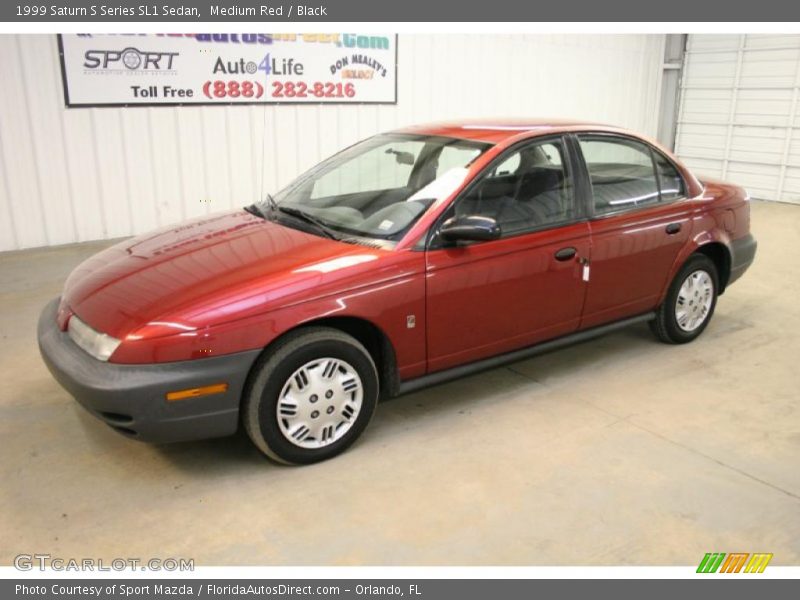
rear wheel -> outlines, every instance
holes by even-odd
[[[687,343],[698,337],[703,331],[712,317],[717,300],[718,274],[715,264],[706,255],[694,254],[688,259],[671,284],[664,302],[657,311],[656,318],[651,323],[651,329],[660,340],[666,343]]]
[[[278,341],[257,363],[243,399],[243,419],[246,431],[253,442],[268,457],[286,464],[309,464],[330,458],[340,453],[352,444],[368,425],[377,404],[378,392],[378,373],[370,354],[356,339],[338,330],[324,327],[314,327],[299,330]]]

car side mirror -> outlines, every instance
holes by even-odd
[[[496,220],[490,217],[474,215],[469,215],[465,216],[456,216],[452,217],[443,223],[440,232],[442,239],[452,242],[463,241],[486,241],[495,240],[499,238],[501,234],[501,229]]]

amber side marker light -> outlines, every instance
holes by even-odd
[[[167,401],[175,401],[222,393],[226,392],[228,388],[228,383],[220,383],[218,384],[169,392],[166,395]]]

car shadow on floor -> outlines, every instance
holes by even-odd
[[[392,399],[382,405],[383,409],[388,412],[392,406],[402,407],[412,405],[425,409],[426,415],[452,410],[468,410],[473,404],[499,397],[528,386],[532,391],[541,389],[542,384],[548,380],[560,379],[572,373],[578,373],[624,352],[639,354],[647,346],[660,347],[646,324],[639,324],[595,339],[548,351],[538,355],[489,370],[480,372],[407,395]],[[481,383],[491,380],[492,389],[489,393]]]
[[[226,437],[204,440],[155,445],[154,448],[159,456],[183,471],[194,472],[205,477],[221,474],[230,475],[232,468],[246,470],[253,468],[280,468],[281,466],[269,460],[254,447],[244,430],[240,427],[235,434]]]
[[[641,352],[645,346],[661,346],[654,339],[646,324],[639,324],[595,339],[545,353],[536,357],[483,372],[385,401],[379,405],[375,419],[358,445],[373,443],[393,428],[407,428],[410,420],[430,418],[449,411],[468,412],[472,406],[503,396],[526,387],[539,388],[537,361],[548,378],[561,377],[588,367],[621,352]],[[232,468],[242,471],[254,468],[286,468],[267,459],[253,446],[242,427],[232,436],[208,440],[154,446],[160,456],[181,470],[206,477],[221,474],[230,475]],[[492,383],[491,393],[478,383],[488,379]],[[524,363],[526,367],[524,375],[516,367]]]
[[[108,460],[116,462],[128,468],[148,461],[147,457],[160,459],[189,474],[194,473],[205,476],[230,473],[231,469],[256,467],[261,468],[275,464],[264,457],[252,444],[242,428],[232,435],[214,439],[158,444],[137,441],[115,432],[79,407],[75,406],[82,436],[86,438],[85,444],[94,449],[101,449]]]

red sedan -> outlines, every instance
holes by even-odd
[[[241,422],[256,446],[272,459],[291,464],[312,463],[339,454],[357,439],[369,422],[379,400],[647,320],[658,339],[671,344],[693,341],[709,323],[718,297],[752,264],[757,245],[749,230],[749,201],[742,187],[694,177],[671,153],[652,141],[616,127],[549,121],[455,123],[413,127],[369,138],[320,163],[277,194],[244,209],[204,217],[117,244],[84,262],[69,276],[62,296],[45,307],[37,329],[42,356],[55,377],[87,410],[121,433],[156,443],[233,434]]]

